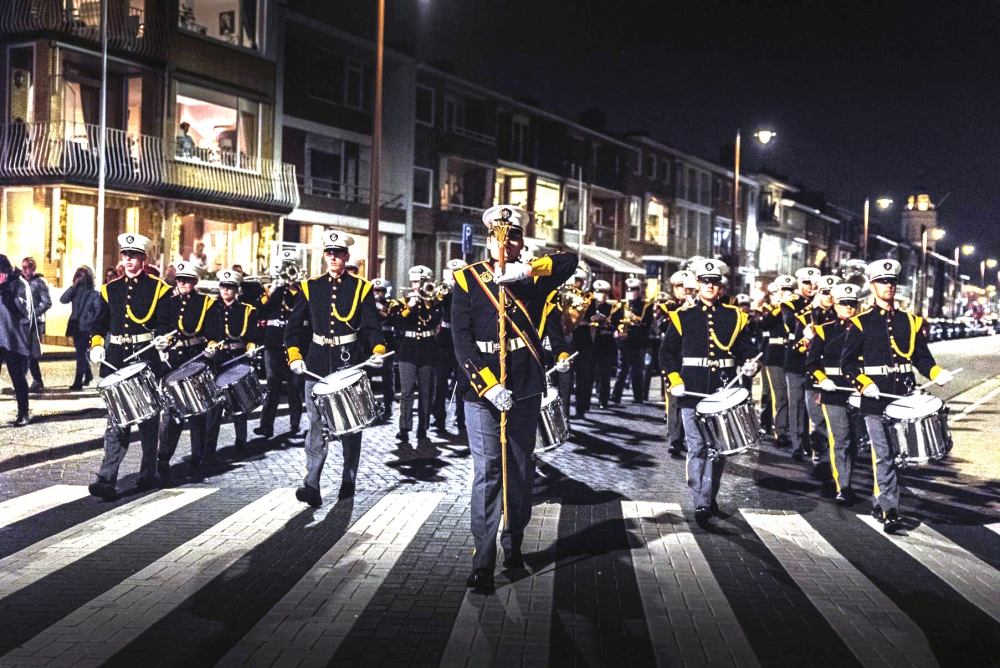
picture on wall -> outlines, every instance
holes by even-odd
[[[229,36],[235,34],[235,11],[232,10],[219,13],[219,32],[221,36]]]

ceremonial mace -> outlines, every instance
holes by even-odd
[[[500,375],[499,382],[502,387],[506,388],[506,362],[507,350],[506,339],[507,335],[506,324],[506,291],[503,284],[498,283],[498,300],[499,306],[498,329],[499,363]],[[500,416],[500,440],[502,471],[502,497],[504,529],[509,529],[507,469],[507,410],[502,410]],[[501,274],[505,272],[507,250],[506,246],[511,228],[509,209],[501,208],[501,220],[495,222],[492,227],[492,233],[499,247],[498,258],[499,270]]]

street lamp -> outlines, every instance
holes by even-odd
[[[370,187],[369,193],[370,203],[369,211],[368,250],[366,277],[370,280],[378,276],[379,215],[380,187],[380,162],[382,143],[383,81],[384,33],[385,23],[385,0],[378,0],[378,11],[376,53],[376,65],[374,98]]]
[[[862,257],[864,261],[868,262],[868,249],[869,227],[871,198],[867,196],[864,203],[863,218]],[[892,198],[885,196],[877,198],[876,203],[880,210],[885,211],[893,204]]]
[[[982,260],[980,265],[981,273],[981,288],[985,289],[985,272],[986,268],[993,269],[997,267],[998,263],[996,259],[990,258]]]
[[[733,218],[731,227],[730,252],[732,266],[730,270],[733,289],[739,289],[736,280],[736,274],[739,263],[739,259],[737,243],[737,231],[739,211],[739,187],[741,160],[741,132],[738,128],[736,135],[733,195]],[[762,145],[766,145],[776,137],[777,133],[769,129],[762,129],[755,132],[754,136]]]
[[[952,281],[952,314],[955,315],[955,308],[960,301],[961,292],[959,287],[960,277],[960,255],[969,256],[975,252],[975,248],[972,244],[968,244],[956,245],[954,252],[954,271]]]
[[[929,240],[937,241],[943,238],[947,234],[945,230],[938,228],[930,228],[922,227],[921,243],[922,253],[920,279],[918,282],[919,287],[917,307],[920,315],[925,315],[925,311],[924,304],[926,300],[927,286],[927,259]]]

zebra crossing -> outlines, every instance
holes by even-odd
[[[554,646],[557,570],[584,557],[559,553],[565,535],[560,503],[537,504],[524,541],[528,573],[508,574],[497,568],[497,593],[486,597],[464,589],[470,554],[461,550],[443,551],[418,537],[443,533],[429,526],[433,517],[450,516],[468,502],[439,492],[396,490],[349,508],[346,529],[322,547],[265,610],[231,610],[228,614],[241,618],[241,632],[215,651],[205,665],[231,666],[326,665],[359,659],[362,641],[377,647],[368,617],[393,617],[384,592],[389,584],[405,581],[420,559],[429,559],[427,570],[443,573],[448,604],[423,617],[411,606],[394,615],[405,625],[408,616],[434,630],[427,649],[441,666],[504,664],[592,663],[585,657],[561,657]],[[644,628],[629,627],[659,666],[759,666],[769,637],[745,631],[746,604],[718,581],[727,567],[711,549],[713,541],[736,540],[799,591],[861,666],[930,666],[956,663],[938,629],[926,628],[927,601],[893,591],[887,577],[830,536],[829,520],[791,511],[740,508],[732,524],[742,527],[740,534],[708,534],[694,527],[678,504],[666,501],[620,499],[606,502],[617,506],[622,544],[611,548],[629,566],[638,586]],[[195,501],[221,499],[227,492],[215,488],[195,487],[157,491],[104,512],[94,502],[92,517],[0,559],[0,617],[17,613],[8,602],[76,563],[117,545],[141,529],[157,528],[176,537],[175,548],[132,565],[128,577],[93,592],[91,600],[57,612],[63,616],[0,656],[0,666],[120,665],[165,632],[179,609],[219,579],[251,568],[247,561],[279,535],[294,543],[324,529],[323,516],[295,500],[292,488],[241,498],[221,521],[196,525],[186,519],[199,508]],[[950,540],[945,530],[921,524],[889,537],[871,517],[846,515],[841,521],[857,540],[882,547],[892,559],[908,559],[931,575],[923,597],[949,591],[946,603],[974,617],[980,656],[995,656],[1000,649],[1000,577],[995,558]],[[88,503],[85,486],[56,485],[0,503],[0,542],[6,531],[66,505]],[[996,545],[1000,523],[977,527],[985,545]],[[184,665],[159,655],[148,665]],[[380,646],[408,651],[387,636]],[[418,602],[424,591],[415,589],[411,597]],[[744,583],[749,598],[755,582]]]

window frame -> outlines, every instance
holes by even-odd
[[[203,34],[186,26],[181,23],[180,6],[184,0],[178,0],[178,15],[177,28],[182,34],[209,41],[214,44],[219,44],[225,47],[234,48],[246,53],[251,53],[265,58],[267,44],[265,42],[267,31],[264,24],[267,19],[267,14],[270,9],[267,5],[267,0],[236,0],[238,17],[236,18],[238,27],[236,43],[230,42],[222,38],[207,34]],[[243,19],[243,4],[253,2],[256,6],[256,30],[253,39],[258,48],[251,48],[240,43],[242,39]]]
[[[647,163],[644,169],[645,176],[651,181],[656,181],[658,157],[652,153],[648,153],[646,156],[646,161]]]
[[[434,169],[413,165],[413,192],[411,195],[413,206],[420,206],[426,208],[432,208],[435,189],[434,178]],[[418,172],[425,172],[428,176],[428,201],[425,203],[416,199],[416,176]]]
[[[434,88],[417,83],[416,87],[418,96],[421,89],[430,93],[430,122],[421,120],[419,116],[419,104],[414,105],[416,110],[415,115],[417,124],[429,127],[434,127],[436,120],[436,91]]]

